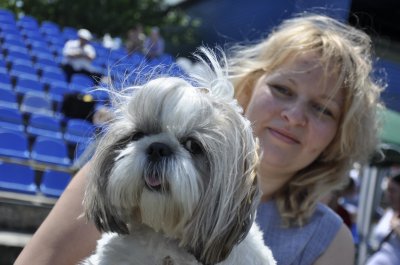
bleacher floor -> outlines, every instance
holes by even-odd
[[[7,192],[0,192],[0,265],[12,265],[23,248],[31,238],[33,234],[48,214],[55,202],[55,199],[45,197],[38,195],[26,195]]]

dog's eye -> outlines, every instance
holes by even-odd
[[[185,140],[183,144],[186,149],[193,154],[198,154],[202,153],[202,148],[199,142],[191,138],[189,138]]]
[[[134,132],[131,137],[131,141],[136,141],[140,139],[146,135],[142,132]]]

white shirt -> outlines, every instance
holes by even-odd
[[[389,234],[391,230],[391,227],[390,222],[394,215],[394,211],[390,208],[386,210],[384,214],[373,229],[372,231],[370,243],[373,248],[374,248],[378,247],[383,238]]]
[[[63,64],[69,64],[76,70],[80,70],[84,69],[89,71],[93,71],[92,60],[96,57],[96,53],[94,48],[91,44],[86,44],[82,47],[80,43],[80,40],[70,40],[65,43],[63,50]],[[80,55],[78,54],[83,54],[89,57],[89,58],[84,57],[74,58],[68,57],[71,56]]]

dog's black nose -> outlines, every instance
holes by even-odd
[[[148,156],[151,161],[158,161],[159,159],[167,157],[171,155],[172,153],[172,152],[171,148],[167,145],[163,143],[158,142],[154,142],[148,147],[147,152]]]

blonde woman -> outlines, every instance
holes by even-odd
[[[315,15],[303,15],[283,22],[280,26],[265,39],[258,43],[249,46],[235,47],[230,62],[230,69],[236,92],[236,97],[244,108],[246,116],[253,122],[255,135],[259,138],[262,154],[259,176],[263,192],[262,202],[259,208],[257,220],[264,231],[264,238],[280,265],[293,264],[354,264],[354,248],[350,232],[340,218],[325,206],[317,203],[319,199],[344,181],[348,171],[354,162],[364,162],[377,146],[377,123],[376,112],[380,105],[378,101],[381,88],[371,77],[371,40],[365,33],[325,16]]]

